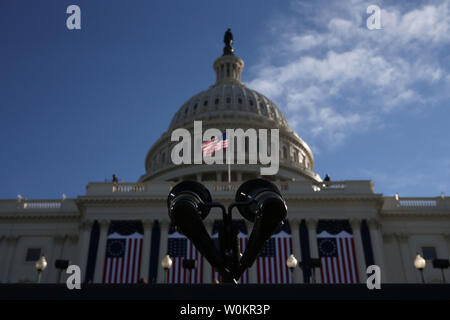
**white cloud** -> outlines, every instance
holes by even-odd
[[[314,34],[298,35],[294,33],[294,34],[285,35],[285,44],[282,49],[289,52],[300,52],[309,50],[314,48],[322,44],[325,39],[323,36]]]
[[[346,136],[362,129],[366,129],[385,115],[407,108],[409,104],[424,105],[437,99],[420,90],[422,86],[442,85],[449,81],[449,66],[440,61],[439,54],[450,41],[450,22],[449,3],[445,1],[410,9],[403,9],[400,2],[393,5],[381,4],[382,30],[368,30],[365,26],[365,10],[371,2],[355,0],[322,7],[320,11],[315,7],[294,3],[294,7],[300,6],[299,14],[314,16],[314,25],[286,23],[275,23],[280,40],[279,51],[269,51],[269,55],[262,58],[264,62],[254,69],[254,76],[249,85],[276,101],[285,112],[292,127],[308,140],[315,144],[319,141],[327,143],[344,141]],[[279,55],[283,56],[283,63],[278,62]]]
[[[397,11],[382,10],[382,13],[384,29],[388,31],[389,35],[396,36],[396,39],[401,39],[403,43],[414,41],[439,44],[450,40],[450,27],[449,4],[448,2],[444,2],[439,5],[430,5],[410,11],[402,15]]]

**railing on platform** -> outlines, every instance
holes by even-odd
[[[311,186],[313,191],[315,192],[337,190],[345,190],[346,186],[346,184],[341,182],[322,182],[318,183],[313,183]]]
[[[122,192],[126,193],[131,192],[145,192],[145,184],[139,183],[116,183],[112,185],[112,192]]]
[[[399,200],[399,205],[402,207],[435,207],[437,206],[437,202],[436,200],[432,200],[414,199],[410,199],[406,200]]]
[[[20,202],[23,206],[23,209],[57,209],[61,208],[62,202],[61,200],[24,200]]]
[[[212,191],[221,192],[233,191],[237,191],[237,189],[245,182],[234,182],[230,183],[226,182],[211,182],[213,183],[204,182],[207,187]],[[283,191],[288,190],[289,187],[288,183],[276,182],[272,182],[280,189],[278,190]]]

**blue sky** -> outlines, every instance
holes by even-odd
[[[450,5],[448,1],[254,1],[123,1],[43,0],[37,1],[1,0],[0,8],[0,198],[14,198],[19,194],[26,198],[59,198],[63,192],[69,197],[83,195],[88,182],[109,180],[113,172],[123,181],[135,182],[144,171],[145,156],[151,146],[167,128],[172,116],[185,101],[214,82],[212,63],[221,53],[223,32],[230,26],[235,36],[235,51],[246,63],[243,79],[248,86],[259,91],[275,102],[285,114],[291,126],[311,147],[315,156],[315,171],[321,175],[329,173],[332,179],[372,179],[376,192],[391,195],[397,192],[402,196],[438,196],[441,192],[450,195]],[[81,6],[82,30],[70,31],[66,29],[66,9],[71,3]],[[366,9],[372,3],[381,7],[381,30],[368,30]]]

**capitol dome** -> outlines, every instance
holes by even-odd
[[[187,100],[175,114],[167,130],[155,143],[148,152],[145,163],[146,173],[139,180],[143,182],[152,180],[167,181],[196,180],[205,181],[227,181],[227,165],[211,164],[174,165],[170,157],[172,148],[177,142],[171,142],[171,133],[178,128],[185,128],[193,134],[194,121],[202,121],[203,130],[210,128],[216,128],[222,130],[239,128],[246,130],[250,128],[259,129],[279,129],[280,145],[280,165],[278,174],[271,176],[264,176],[264,178],[277,181],[298,180],[320,181],[320,177],[313,172],[314,164],[313,155],[308,145],[291,129],[285,117],[277,106],[270,100],[262,94],[245,86],[241,81],[241,75],[244,68],[244,62],[232,52],[226,52],[224,48],[224,55],[215,60],[213,67],[216,74],[216,82],[210,87]],[[260,165],[235,165],[231,165],[232,181],[238,181],[252,179],[260,176]]]

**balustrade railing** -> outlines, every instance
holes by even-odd
[[[115,183],[114,185],[113,183],[112,190],[114,192],[121,192],[125,193],[132,192],[144,192],[145,190],[145,185],[140,183]]]
[[[52,201],[54,200],[23,200],[25,201],[21,201],[21,205],[23,205],[23,209],[57,209],[61,208],[62,202],[63,201],[58,200]]]
[[[409,199],[405,200],[399,200],[399,205],[402,207],[435,207],[437,206],[437,202],[436,200],[432,200],[414,199]]]
[[[346,184],[341,182],[321,182],[319,183],[313,183],[311,187],[312,187],[313,191],[316,192],[332,190],[345,190],[346,186]]]

